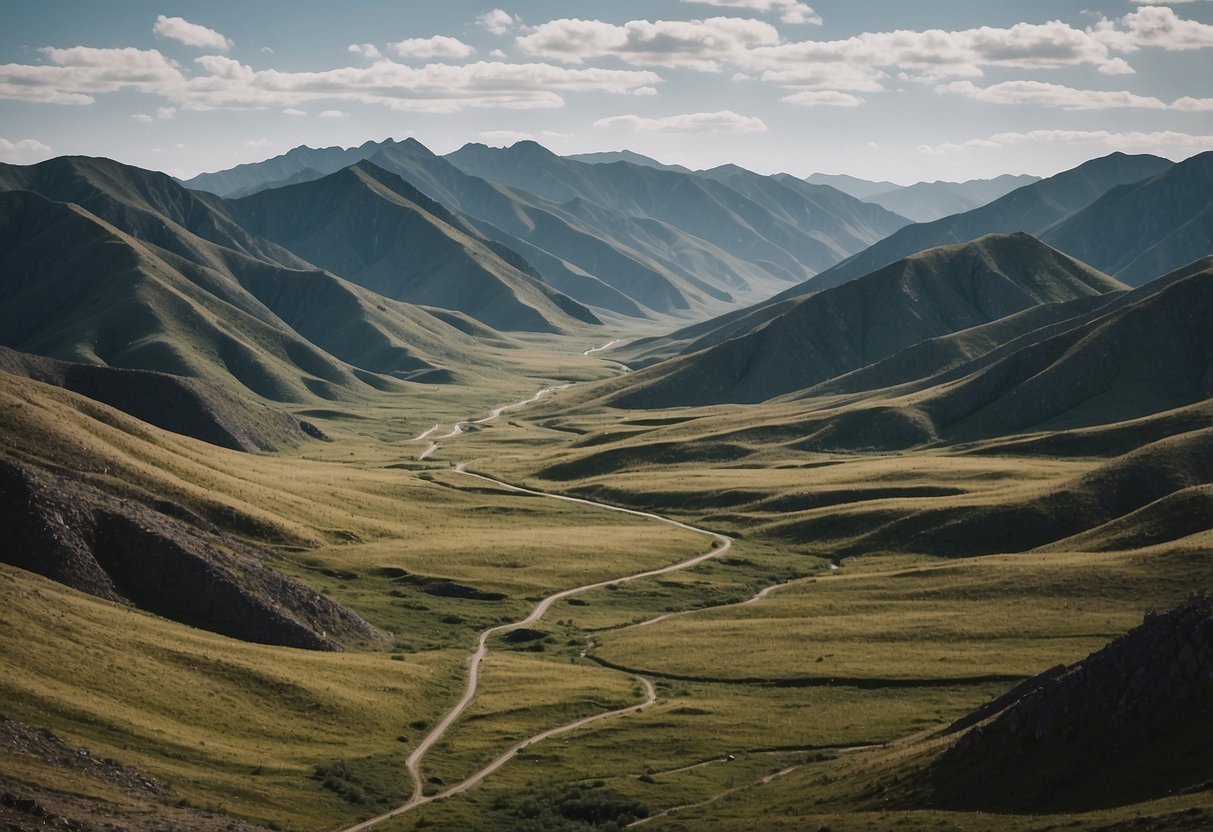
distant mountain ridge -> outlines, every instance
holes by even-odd
[[[626,162],[642,166],[687,173],[692,173],[691,169],[681,165],[662,163],[650,157],[625,149],[619,151],[597,152],[568,155],[564,157],[570,160],[593,164],[609,164],[617,162]]]
[[[1082,164],[1075,168],[1017,189],[977,209],[931,222],[907,226],[845,261],[816,276],[802,288],[788,293],[795,294],[832,287],[869,272],[897,259],[928,248],[971,240],[986,234],[1022,231],[1035,235],[1072,213],[1087,207],[1115,186],[1138,182],[1170,168],[1174,163],[1160,157],[1147,155],[1132,156],[1117,152]]]
[[[804,179],[808,183],[829,185],[867,202],[878,205],[917,222],[929,222],[949,215],[974,209],[994,200],[1017,188],[1041,180],[1037,176],[1004,174],[990,179],[977,179],[960,182],[938,181],[922,181],[904,186],[885,181],[873,182],[846,175],[832,175],[816,173]]]
[[[312,262],[389,298],[465,312],[490,326],[505,330],[559,331],[564,323],[599,323],[589,310],[545,285],[523,264],[511,264],[457,218],[394,174],[363,161],[316,180],[269,190],[232,202],[230,210],[245,226]]]
[[[445,158],[436,156],[414,139],[388,140],[345,150],[298,148],[274,159],[188,180],[186,184],[230,195],[249,195],[365,160],[399,176],[466,222],[475,233],[513,251],[552,287],[583,304],[631,317],[665,315],[701,317],[743,302],[754,302],[841,260],[905,223],[902,219],[831,190],[782,186],[768,181],[766,189],[780,191],[781,208],[753,203],[752,193],[740,194],[721,181],[625,152],[596,156],[591,163],[554,155],[534,142],[520,142],[507,149],[470,145]]]

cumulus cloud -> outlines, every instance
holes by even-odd
[[[744,63],[747,51],[755,47],[780,43],[780,35],[773,25],[758,20],[739,18],[716,17],[705,20],[685,21],[653,21],[635,20],[619,25],[596,20],[561,19],[538,25],[529,34],[516,38],[517,45],[528,53],[569,63],[579,64],[589,59],[613,55],[631,64],[711,71],[719,71],[723,62]]]
[[[985,102],[1001,104],[1022,104],[1069,110],[1087,110],[1125,108],[1165,109],[1168,105],[1156,97],[1139,95],[1124,91],[1083,90],[1057,84],[1035,81],[1008,81],[985,87],[980,87],[965,79],[942,85],[936,88],[940,93],[955,94]]]
[[[1127,152],[1174,152],[1178,154],[1186,154],[1213,149],[1213,135],[1197,135],[1172,131],[1155,131],[1151,132],[1129,131],[1120,132],[1100,130],[1042,130],[1022,132],[1008,132],[998,133],[983,139],[973,139],[959,143],[945,143],[937,145],[922,145],[917,148],[919,152],[931,155],[939,155],[976,148],[981,149],[1001,148],[1006,146],[1033,143],[1080,143],[1100,146],[1109,151],[1117,150]]]
[[[86,105],[94,103],[98,94],[129,90],[154,93],[180,83],[184,79],[178,66],[158,51],[129,48],[104,49],[77,46],[68,49],[44,48],[39,51],[50,61],[50,65],[30,65],[12,64],[0,65],[0,98],[70,105]]]
[[[285,115],[298,117],[299,116],[305,116],[308,114],[304,111],[296,108],[284,108],[281,112]]]
[[[499,8],[496,8],[477,17],[477,23],[491,33],[500,36],[521,24],[521,19]]]
[[[1048,68],[1088,64],[1112,74],[1131,71],[1128,65],[1112,56],[1110,46],[1090,32],[1074,28],[1061,21],[1051,21],[1043,24],[1019,23],[1007,28],[988,27],[951,31],[936,29],[921,31],[866,32],[846,39],[826,41],[804,41],[757,47],[746,56],[751,65],[775,71],[804,72],[815,65],[844,66],[874,74],[878,70],[896,68],[933,76],[981,76],[985,67]]]
[[[760,118],[743,116],[731,111],[718,111],[676,115],[658,118],[649,118],[631,114],[608,117],[594,122],[594,127],[619,128],[650,132],[730,132],[741,133],[764,132],[769,128]]]
[[[793,68],[764,71],[761,76],[762,80],[791,88],[806,89],[824,89],[845,90],[855,92],[876,92],[884,89],[884,80],[888,77],[883,71],[869,67],[855,66],[843,63],[821,63],[799,66]]]
[[[1213,98],[1195,98],[1186,96],[1175,100],[1172,104],[1173,109],[1184,111],[1213,111]]]
[[[187,45],[204,49],[211,49],[224,52],[232,48],[232,41],[213,29],[186,21],[184,18],[159,15],[153,26],[153,32],[158,36],[175,40]]]
[[[360,44],[350,44],[347,49],[349,52],[361,55],[366,58],[373,60],[377,60],[382,58],[382,54],[378,48],[373,44],[369,43],[362,43]]]
[[[469,56],[475,51],[473,47],[455,38],[440,35],[427,38],[412,38],[389,44],[390,48],[398,55],[405,58],[463,58]]]
[[[1143,47],[1154,47],[1172,51],[1182,51],[1213,47],[1213,26],[1188,19],[1180,18],[1173,9],[1163,6],[1146,6],[1115,21],[1104,19],[1093,28],[1094,35],[1111,48],[1125,52],[1131,52]]]
[[[437,64],[415,67],[384,59],[363,67],[350,66],[327,70],[300,72],[255,69],[223,55],[203,55],[193,62],[199,71],[190,75],[156,50],[75,48],[42,50],[52,65],[0,65],[0,98],[78,105],[92,104],[98,94],[129,90],[158,95],[176,107],[189,110],[291,108],[313,101],[353,101],[409,111],[449,112],[478,107],[517,109],[556,108],[564,106],[563,94],[579,92],[633,93],[651,89],[663,79],[651,71],[564,67],[545,63],[480,62],[462,65]]]
[[[0,161],[16,164],[30,164],[50,158],[53,154],[52,148],[43,142],[32,139],[19,140],[14,142],[0,137]]]
[[[318,116],[322,118],[338,119],[345,118],[347,114],[340,110],[330,109],[319,112]]]
[[[682,0],[682,2],[755,11],[768,12],[774,10],[779,11],[782,22],[793,24],[807,24],[822,25],[822,19],[810,6],[797,0]]]
[[[784,102],[799,106],[820,106],[857,107],[865,103],[865,98],[837,91],[823,90],[804,90],[780,98]]]

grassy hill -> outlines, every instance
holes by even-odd
[[[152,425],[223,447],[247,451],[272,451],[293,447],[311,438],[322,438],[323,434],[316,426],[233,393],[223,387],[196,379],[143,370],[129,370],[59,361],[0,347],[0,371],[63,388],[111,406]]]
[[[0,251],[8,300],[0,311],[5,347],[80,363],[147,370],[203,379],[275,401],[302,401],[369,396],[399,387],[400,380],[450,381],[452,368],[465,369],[488,364],[457,317],[443,316],[384,298],[314,267],[290,268],[210,242],[167,220],[157,227],[163,246],[138,238],[76,205],[52,201],[27,191],[0,191],[0,224],[5,228]],[[140,221],[130,227],[146,231]]]
[[[1063,301],[1122,289],[1123,285],[1025,235],[989,236],[970,244],[933,249],[906,259],[850,283],[789,304],[780,314],[707,349],[651,367],[629,376],[624,387],[609,401],[623,407],[689,406],[725,402],[757,402],[812,385],[882,360],[926,339],[984,324],[1042,303]]]

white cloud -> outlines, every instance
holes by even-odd
[[[134,120],[143,123],[149,123],[154,121],[153,117],[145,113],[136,113],[131,116],[132,120]]]
[[[658,118],[649,118],[631,114],[608,117],[594,122],[593,126],[609,128],[615,127],[650,132],[731,132],[742,133],[765,132],[768,128],[760,118],[743,116],[731,111],[719,111],[677,115]]]
[[[857,107],[865,103],[865,98],[837,91],[823,90],[803,90],[783,97],[781,101],[799,106],[824,106]]]
[[[531,33],[516,39],[517,46],[532,54],[576,64],[592,58],[614,56],[631,64],[712,71],[719,71],[723,62],[743,62],[748,50],[758,46],[778,44],[780,40],[779,32],[770,24],[753,19],[718,17],[705,20],[685,21],[652,21],[636,20],[617,25],[595,20],[563,19],[550,21],[534,28]]]
[[[50,158],[53,154],[52,148],[43,142],[32,139],[26,139],[13,142],[0,137],[0,161],[16,164],[30,164]]]
[[[774,10],[779,11],[782,22],[792,24],[806,24],[822,25],[822,19],[810,6],[797,0],[682,0],[682,2],[719,7],[735,8],[753,11],[761,11],[768,12]]]
[[[1005,132],[996,134],[984,139],[973,139],[960,143],[946,143],[932,146],[922,145],[917,148],[919,152],[931,155],[940,155],[970,149],[994,149],[1012,145],[1043,143],[1091,144],[1110,151],[1188,154],[1213,149],[1213,135],[1195,135],[1181,132],[1169,131],[1142,132],[1136,131],[1034,130],[1025,132]]]
[[[252,139],[245,142],[245,146],[251,148],[263,148],[271,146],[273,142],[266,138],[259,138],[257,139]]]
[[[959,95],[985,102],[1001,104],[1021,104],[1069,110],[1087,110],[1125,108],[1165,109],[1167,105],[1156,97],[1139,95],[1124,91],[1082,90],[1057,84],[1035,81],[1008,81],[985,87],[979,87],[965,79],[936,87],[938,92]]]
[[[340,110],[331,109],[322,111],[317,115],[322,118],[338,119],[345,118],[347,114]]]
[[[856,66],[843,63],[808,64],[789,69],[767,70],[762,73],[762,80],[790,88],[803,89],[824,89],[845,90],[855,92],[876,92],[884,90],[884,80],[888,77],[882,71],[868,67]]]
[[[153,27],[153,32],[158,36],[172,39],[193,47],[227,52],[233,45],[232,41],[213,29],[197,24],[191,23],[180,17],[168,17],[159,14]]]
[[[507,54],[503,50],[499,49],[494,49],[488,54],[491,58],[503,60],[508,58]]]
[[[374,60],[382,58],[382,54],[378,48],[373,44],[369,43],[363,43],[359,44],[350,44],[347,48],[348,52],[361,55],[366,58]]]
[[[51,65],[30,65],[12,64],[0,65],[0,98],[72,105],[86,105],[94,103],[96,94],[127,90],[155,92],[180,83],[183,77],[177,65],[156,50],[142,50],[131,48],[101,49],[78,46],[67,49],[45,48],[39,51],[50,60]]]
[[[827,41],[803,41],[756,47],[744,56],[751,67],[794,73],[810,73],[815,65],[845,67],[872,75],[878,70],[895,68],[933,76],[981,76],[984,67],[1051,68],[1088,64],[1110,72],[1121,73],[1131,69],[1124,61],[1113,57],[1108,44],[1090,32],[1074,28],[1061,21],[1052,21],[1042,24],[1018,23],[1008,28],[986,27],[954,31],[936,29],[921,31],[866,32],[846,39]]]
[[[1180,18],[1173,9],[1163,6],[1147,6],[1130,13],[1115,21],[1101,20],[1092,30],[1101,41],[1117,51],[1131,52],[1143,47],[1163,48],[1168,51],[1182,51],[1213,47],[1213,26],[1188,19]]]
[[[162,120],[170,120],[177,114],[177,108],[173,107],[158,107],[156,118]]]
[[[75,48],[42,50],[52,65],[0,64],[0,98],[64,104],[86,105],[94,103],[98,94],[128,90],[158,95],[177,108],[189,110],[291,108],[317,101],[353,101],[407,111],[446,112],[488,107],[511,109],[558,108],[564,106],[563,94],[581,92],[644,93],[663,80],[652,71],[562,67],[545,63],[480,62],[462,65],[437,64],[415,67],[384,59],[363,67],[349,66],[327,70],[300,72],[254,69],[228,57],[204,54],[193,61],[198,71],[190,75],[156,50]]]
[[[455,38],[439,35],[427,38],[412,38],[388,44],[397,55],[406,58],[464,58],[470,55],[475,51],[473,47]]]
[[[510,14],[499,8],[496,8],[477,17],[478,24],[494,35],[503,35],[520,24],[522,19]]]
[[[561,93],[580,92],[628,93],[661,82],[660,76],[648,71],[567,68],[541,63],[522,64],[485,62],[461,65],[431,64],[417,68],[383,59],[367,67],[344,67],[327,71],[290,73],[273,70],[256,70],[221,56],[204,56],[196,60],[209,74],[191,79],[181,88],[168,91],[190,109],[284,107],[311,101],[332,100],[353,101],[407,111],[453,112],[469,108],[490,107],[509,109],[559,108],[565,105]]]
[[[1174,101],[1171,105],[1173,109],[1184,111],[1213,111],[1213,98],[1194,98],[1185,96]]]
[[[288,108],[283,108],[282,113],[285,115],[297,117],[301,116],[305,116],[308,114],[304,111],[296,108]]]

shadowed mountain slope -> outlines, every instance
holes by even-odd
[[[245,451],[271,451],[297,445],[309,437],[318,438],[324,436],[318,429],[293,417],[236,395],[217,385],[199,380],[142,370],[127,370],[65,362],[18,352],[0,346],[0,371],[60,387],[111,406],[152,425],[223,447]]]
[[[380,643],[384,637],[357,615],[299,582],[269,570],[264,553],[216,525],[216,519],[264,541],[276,536],[269,526],[208,498],[191,508],[175,493],[148,485],[158,477],[172,479],[148,463],[168,447],[191,454],[198,443],[175,437],[106,406],[70,392],[26,378],[0,372],[0,430],[5,436],[26,438],[22,446],[8,444],[0,455],[0,516],[7,532],[0,541],[0,560],[39,573],[99,597],[130,604],[165,617],[248,641],[325,650]],[[211,460],[224,451],[201,448],[200,459]]]
[[[278,156],[259,162],[242,164],[223,171],[204,173],[182,182],[185,187],[210,193],[223,197],[235,198],[243,191],[245,195],[280,183],[284,184],[310,169],[322,175],[327,175],[373,155],[380,149],[380,143],[368,141],[358,147],[348,148],[338,147],[314,148],[298,146]]]
[[[626,149],[619,151],[595,152],[570,155],[563,157],[578,162],[593,164],[608,164],[616,162],[625,162],[651,168],[690,173],[690,169],[684,166],[675,164],[664,164],[650,157]]]
[[[734,294],[763,298],[798,278],[739,258],[709,242],[651,217],[627,215],[586,199],[572,199],[563,204],[468,173],[414,141],[386,144],[370,161],[397,174],[452,211],[459,211],[481,234],[526,256],[548,283],[577,298],[629,315],[644,314],[640,307],[671,314],[701,313],[704,308],[718,309],[734,300]]]
[[[245,255],[294,268],[306,268],[308,264],[272,242],[255,237],[224,213],[221,201],[210,195],[187,190],[166,174],[121,164],[105,158],[79,157],[59,157],[36,165],[22,166],[0,164],[0,190],[27,190],[57,202],[77,204],[132,236],[204,265],[216,266],[211,250],[194,244],[195,237]]]
[[[664,362],[629,376],[623,389],[610,402],[625,407],[668,407],[730,402],[757,402],[807,387],[880,360],[927,339],[981,325],[1044,303],[1064,301],[1124,289],[1121,284],[1024,234],[987,236],[973,243],[930,250],[883,268],[857,281],[787,304],[776,317],[703,351]]]
[[[986,204],[1020,187],[1039,181],[1039,177],[1027,175],[1004,175],[986,180],[971,180],[963,182],[919,182],[909,186],[895,188],[867,196],[865,201],[878,205],[908,218],[915,222],[930,222],[946,216],[971,210]]]
[[[1112,548],[1107,539],[1135,537],[1143,546],[1169,542],[1213,528],[1213,515],[1202,513],[1177,523],[1176,512],[1206,505],[1208,488],[1213,482],[1213,429],[1205,428],[1154,441],[1102,464],[1090,472],[1043,494],[986,504],[971,501],[950,505],[927,503],[925,507],[891,511],[855,505],[834,514],[819,510],[770,524],[771,533],[794,540],[832,544],[841,555],[855,555],[888,549],[949,557],[1021,552],[1044,547],[1075,552],[1080,544],[1091,550]]]
[[[866,200],[872,196],[906,187],[889,181],[872,181],[863,179],[845,174],[835,174],[813,173],[803,180],[811,184],[827,185],[862,200]]]
[[[0,307],[0,343],[13,349],[80,363],[149,370],[205,379],[280,402],[357,397],[398,384],[392,377],[440,381],[444,371],[426,355],[442,353],[445,360],[473,359],[472,341],[461,332],[420,309],[380,298],[318,269],[292,270],[215,245],[177,227],[178,248],[197,252],[197,261],[132,237],[80,207],[51,201],[27,191],[0,192],[0,273],[6,296]]]
[[[898,386],[849,397],[841,410],[828,399],[832,393],[859,390],[865,381],[880,384],[890,370],[895,372],[914,365],[908,354],[928,349],[925,344],[887,362],[799,393],[807,407],[819,396],[825,411],[802,424],[805,435],[795,446],[806,449],[902,449],[935,442],[959,443],[1040,431],[1056,432],[1056,442],[1041,441],[1038,454],[1101,454],[1121,443],[1116,438],[1097,435],[1067,439],[1063,432],[1174,413],[1213,397],[1213,335],[1206,323],[1213,314],[1213,271],[1207,259],[1129,293],[1123,293],[1070,319],[1048,322],[1054,311],[1041,308],[1032,311],[1044,325],[1016,335],[1024,320],[1011,319],[941,340],[969,340],[969,344],[943,344],[925,354],[939,352],[943,362],[938,372]],[[1001,334],[1013,337],[967,362],[955,363],[955,349],[983,349],[983,342]],[[1148,425],[1137,441],[1152,439]],[[1133,430],[1124,437],[1133,448]]]
[[[524,189],[560,204],[579,197],[625,215],[652,218],[718,245],[731,254],[750,262],[767,263],[789,277],[819,271],[833,264],[848,251],[856,251],[899,228],[905,220],[830,189],[806,186],[798,190],[769,177],[762,177],[739,168],[694,174],[644,167],[627,163],[587,164],[560,157],[533,142],[523,141],[504,149],[470,143],[447,157],[460,168],[489,180]],[[739,190],[718,179],[733,179],[743,185]]]
[[[382,641],[384,637],[352,611],[332,601],[298,581],[275,573],[259,562],[265,557],[216,531],[196,528],[185,510],[167,503],[155,510],[126,499],[119,500],[81,482],[8,460],[0,460],[0,512],[6,531],[0,559],[105,599],[128,603],[158,615],[246,641],[312,649],[333,649]]]
[[[882,267],[895,260],[932,247],[967,242],[987,234],[1023,231],[1037,234],[1060,219],[1089,204],[1118,184],[1137,182],[1169,168],[1173,163],[1155,156],[1127,156],[1115,153],[1018,189],[978,209],[932,222],[908,225],[842,263],[805,282],[785,290],[746,309],[735,310],[660,338],[640,340],[617,352],[621,360],[635,366],[645,366],[657,360],[688,353],[736,336],[741,318],[751,327],[782,314],[784,303],[841,284]]]
[[[1138,182],[1170,168],[1173,163],[1157,156],[1114,154],[1089,161],[1073,169],[1017,189],[980,208],[932,222],[907,226],[855,256],[820,274],[802,288],[801,292],[816,291],[835,286],[879,268],[899,258],[936,246],[967,242],[989,233],[1007,233],[1021,231],[1037,235],[1054,223],[1074,212],[1085,208],[1115,186]]]
[[[297,253],[301,257],[389,298],[461,311],[497,329],[557,332],[581,323],[598,323],[587,309],[554,291],[518,265],[509,263],[454,216],[399,177],[364,161],[315,181],[264,191],[231,204],[231,211],[247,227]]]
[[[921,776],[930,785],[932,805],[968,811],[1043,812],[1088,810],[1146,800],[1205,784],[1213,774],[1213,697],[1213,607],[1207,597],[1194,597],[1174,610],[1147,615],[1142,624],[1075,665],[1056,667],[1026,682],[951,726],[944,734],[958,736]]]
[[[1192,157],[1144,181],[1114,188],[1083,210],[1068,217],[1046,230],[1041,236],[1046,242],[1115,276],[1128,284],[1137,286],[1201,257],[1213,254],[1213,150]]]

